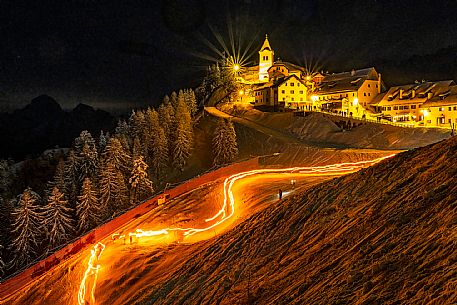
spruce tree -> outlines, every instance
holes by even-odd
[[[100,177],[100,203],[101,213],[104,218],[110,217],[117,212],[122,210],[128,206],[128,192],[127,188],[125,184],[124,177],[120,170],[117,169],[113,163],[109,162],[104,162],[101,172]]]
[[[176,138],[174,147],[173,152],[173,167],[179,171],[183,171],[189,157],[191,148],[191,144],[189,136],[188,127],[185,123],[180,121],[178,124],[176,131]]]
[[[96,177],[97,172],[98,168],[97,169],[98,163],[98,154],[95,146],[90,146],[89,143],[84,143],[82,149],[79,153],[77,157],[77,164],[78,170],[77,168],[78,175],[78,191],[81,184],[82,186],[82,181],[86,178],[90,178],[92,179]]]
[[[212,142],[213,150],[213,165],[219,165],[226,164],[231,162],[235,159],[238,154],[238,151],[236,137],[236,133],[233,124],[229,121],[222,118],[219,119],[214,133]]]
[[[72,210],[62,194],[57,187],[54,187],[51,194],[48,198],[47,204],[44,209],[44,216],[45,218],[44,223],[48,236],[48,249],[52,249],[65,243],[71,235],[74,230],[74,225],[72,217]]]
[[[174,109],[176,109],[178,104],[178,94],[174,91],[173,91],[170,96],[170,103]]]
[[[188,90],[188,95],[187,100],[188,108],[190,111],[192,118],[197,113],[198,107],[197,103],[196,98],[195,92],[191,89]]]
[[[79,188],[79,175],[78,160],[75,154],[74,150],[70,149],[67,159],[65,163],[65,177],[64,177],[66,188],[65,192],[69,201],[73,207],[75,203]]]
[[[78,233],[81,234],[95,228],[100,221],[100,208],[99,204],[98,195],[96,189],[89,178],[86,178],[83,183],[83,184],[80,196],[78,198],[76,209],[76,213],[78,221],[77,228]]]
[[[133,162],[133,166],[130,178],[129,180],[131,192],[131,200],[132,204],[134,204],[141,200],[145,199],[152,194],[153,190],[152,182],[148,178],[147,171],[148,165],[144,161],[142,156],[138,156],[140,157],[135,158]]]
[[[147,121],[150,128],[151,138],[148,144],[149,144],[148,152],[149,152],[148,158],[151,169],[157,179],[160,177],[167,166],[168,160],[168,147],[167,140],[164,129],[160,125],[159,121],[158,114],[154,109],[148,109],[147,114]]]
[[[115,137],[111,137],[103,153],[103,162],[112,164],[115,168],[123,173],[128,173],[130,166],[130,156],[121,144],[120,140]]]
[[[44,218],[39,205],[40,197],[28,187],[18,198],[18,206],[14,211],[12,215],[14,219],[11,232],[13,236],[13,239],[11,245],[13,256],[11,263],[13,267],[18,267],[28,265],[36,256],[40,237],[44,234],[42,229]]]
[[[173,166],[181,171],[182,171],[185,165],[190,154],[191,149],[193,144],[193,131],[192,122],[189,110],[184,100],[179,100],[176,110],[176,128],[173,145]]]
[[[98,147],[98,154],[101,155],[105,148],[109,139],[109,132],[104,133],[103,130],[101,130],[99,138]]]

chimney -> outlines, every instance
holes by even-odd
[[[351,74],[351,76],[355,76],[356,73],[355,69],[352,69]]]
[[[402,89],[400,89],[399,92],[399,99],[403,99],[403,94],[404,90]]]
[[[381,73],[378,73],[378,94],[382,93],[381,92]]]
[[[427,97],[429,99],[431,99],[433,97],[433,93],[432,92],[428,92]]]
[[[412,89],[411,96],[412,99],[415,98],[416,92],[416,90],[414,89]]]

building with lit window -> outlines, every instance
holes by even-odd
[[[412,84],[392,87],[387,92],[371,102],[370,106],[372,107],[373,111],[385,119],[392,122],[418,126],[439,126],[448,125],[450,120],[455,123],[454,117],[457,117],[457,111],[454,111],[454,105],[457,101],[456,97],[457,91],[454,80],[445,80],[447,81],[425,82],[419,82]]]
[[[349,116],[362,117],[366,116],[371,112],[369,108],[370,102],[386,88],[381,79],[381,75],[373,67],[364,69],[326,75],[319,73],[314,75],[312,79],[314,90],[311,94],[312,108],[333,112]]]
[[[307,100],[307,87],[304,81],[294,74],[292,74],[286,77],[280,77],[256,87],[254,90],[255,105],[259,105],[272,106],[276,109],[286,107],[298,109],[303,109]]]

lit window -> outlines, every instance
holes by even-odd
[[[280,91],[284,94],[285,92],[285,90]]]
[[[387,107],[387,110],[390,111],[391,109],[391,107]]]
[[[300,89],[299,94],[303,94],[303,90],[301,90]]]
[[[393,108],[394,110],[398,110],[398,106],[394,106]]]
[[[290,90],[290,94],[294,94],[294,90]]]
[[[294,86],[295,85],[292,81],[290,84],[290,86]]]
[[[411,109],[416,109],[416,105],[411,105]]]
[[[294,97],[292,97],[291,100],[294,101]]]
[[[439,107],[439,111],[443,111],[444,109],[444,107]]]

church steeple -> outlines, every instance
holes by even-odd
[[[268,37],[267,33],[263,44],[259,52],[259,81],[267,81],[269,80],[268,73],[268,69],[273,65],[274,59],[274,52],[271,47],[268,38]]]
[[[268,40],[268,35],[267,33],[263,44],[260,50],[261,51],[265,50],[266,49],[270,51],[272,50],[270,44]]]

